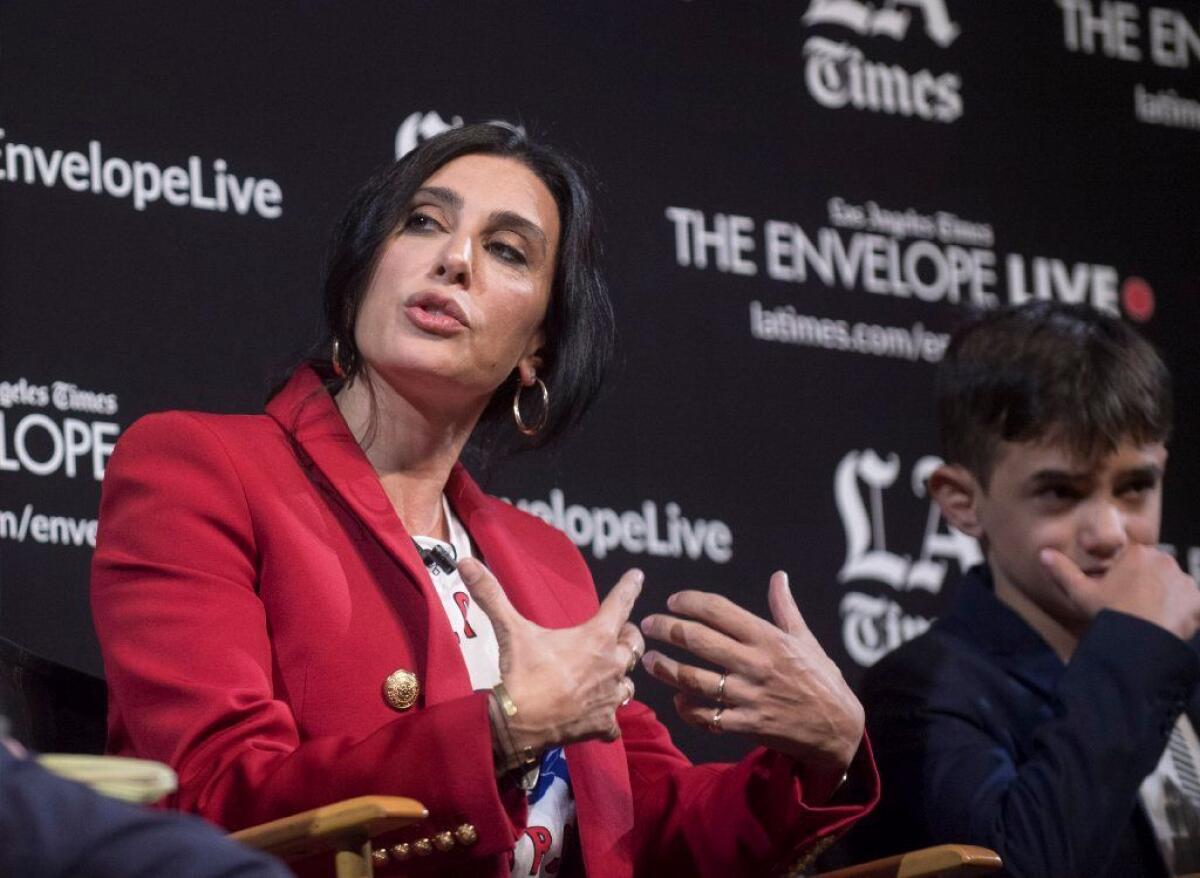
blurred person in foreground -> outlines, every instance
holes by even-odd
[[[1191,641],[1200,622],[1200,592],[1171,556],[1157,548],[1172,410],[1169,373],[1151,345],[1119,319],[1079,306],[1037,303],[980,315],[955,331],[938,375],[938,423],[944,461],[928,484],[948,523],[979,540],[986,562],[968,572],[949,611],[922,635],[879,662],[866,676],[861,692],[884,783],[883,802],[853,843],[862,856],[945,842],[975,843],[997,850],[1014,878],[1133,878],[1200,872],[1199,658]]]
[[[486,455],[547,444],[574,424],[599,389],[611,349],[611,309],[596,261],[592,200],[574,163],[503,124],[462,127],[430,140],[361,187],[336,229],[325,282],[326,339],[268,403],[266,415],[227,416],[174,412],[145,417],[123,435],[106,474],[92,584],[93,606],[111,693],[110,749],[168,762],[180,775],[176,804],[232,829],[364,793],[406,795],[425,803],[431,818],[381,841],[373,856],[379,869],[489,875],[761,874],[808,857],[871,807],[878,789],[857,700],[805,625],[782,573],[771,578],[769,623],[715,594],[680,591],[638,628],[628,621],[643,575],[631,569],[599,603],[587,566],[569,539],[540,520],[481,492],[459,460],[469,445]],[[761,745],[737,764],[691,766],[650,710],[636,701],[630,675],[640,661],[652,675],[679,689],[676,704],[685,720],[719,731],[743,733]],[[687,650],[724,673],[645,651],[643,634]]]
[[[226,838],[202,820],[188,816],[162,813],[112,799],[51,773],[33,760],[20,744],[4,735],[4,720],[0,716],[0,875],[15,878],[191,878],[285,878],[291,874],[280,862]]]

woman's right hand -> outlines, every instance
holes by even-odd
[[[518,752],[529,746],[537,754],[547,748],[589,739],[615,740],[621,734],[615,718],[616,709],[633,696],[634,686],[628,675],[646,649],[640,630],[628,621],[645,576],[638,569],[627,571],[606,597],[591,620],[572,628],[546,629],[523,617],[512,605],[494,576],[477,559],[465,558],[457,569],[473,600],[488,615],[498,639],[501,679],[518,712],[508,720],[508,727]]]

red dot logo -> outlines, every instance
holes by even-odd
[[[1146,322],[1153,316],[1155,309],[1155,299],[1153,291],[1149,284],[1142,278],[1137,276],[1130,276],[1124,281],[1121,291],[1121,298],[1123,307],[1129,318],[1139,322]]]

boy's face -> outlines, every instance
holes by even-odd
[[[1100,576],[1110,568],[1129,544],[1137,543],[1155,545],[1159,540],[1163,476],[1168,452],[1160,442],[1141,446],[1125,441],[1114,452],[1091,461],[1079,459],[1058,442],[1044,441],[1025,443],[1002,443],[987,490],[976,494],[975,512],[997,586],[1006,585],[1019,591],[1068,630],[1079,631],[1091,622],[1064,597],[1039,559],[1039,550],[1052,547],[1072,559],[1086,575]]]

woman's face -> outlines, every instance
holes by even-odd
[[[530,376],[540,364],[537,353],[544,343],[542,325],[550,296],[560,229],[556,201],[541,180],[521,162],[505,157],[479,154],[462,156],[439,168],[417,191],[397,232],[387,241],[364,297],[355,326],[356,345],[368,368],[414,403],[475,405],[487,399],[516,366]]]

